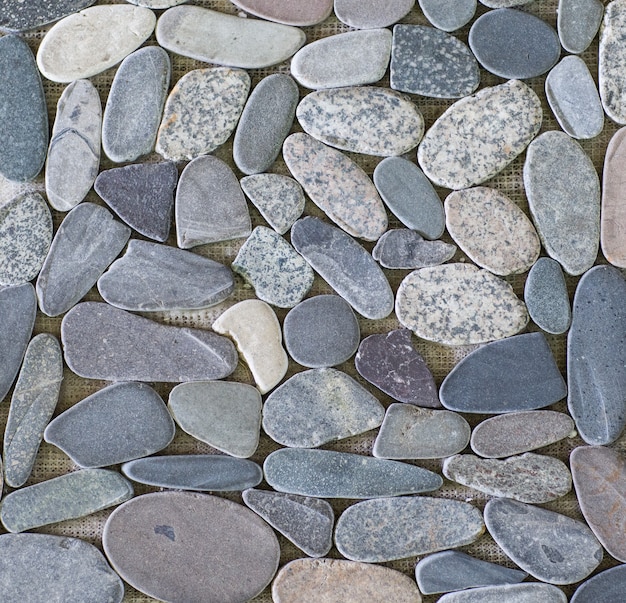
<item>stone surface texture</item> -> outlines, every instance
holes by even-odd
[[[372,255],[383,267],[393,269],[407,269],[412,270],[420,268],[439,265],[451,259],[455,254],[457,250],[456,246],[442,241],[426,241],[417,231],[406,229],[392,229],[383,234],[372,251]]]
[[[367,29],[387,27],[395,23],[407,15],[411,10],[415,4],[415,0],[364,0],[334,0],[334,10],[335,14],[339,20],[353,28],[358,29]]]
[[[535,603],[539,600],[543,603],[567,603],[567,597],[560,589],[550,584],[532,583],[489,586],[446,594],[439,599],[439,603]]]
[[[598,73],[598,83],[600,96],[604,110],[610,119],[619,124],[626,124],[626,96],[624,92],[626,85],[626,72],[624,68],[626,57],[622,42],[622,33],[626,23],[626,0],[614,0],[606,4],[599,42]]]
[[[626,267],[626,246],[624,242],[623,231],[626,226],[626,213],[623,202],[624,181],[623,176],[623,167],[626,160],[626,128],[621,128],[612,137],[607,148],[604,163],[602,190],[602,201],[600,219],[600,240],[603,255],[610,263],[620,268]]]
[[[559,0],[557,16],[557,30],[561,44],[566,51],[575,54],[582,53],[589,47],[601,24],[604,11],[604,4],[599,0]]]
[[[571,599],[571,603],[611,603],[619,599],[626,587],[626,565],[619,565],[599,573],[581,584],[577,589]]]
[[[459,29],[468,23],[474,16],[476,10],[477,4],[476,0],[419,0],[419,5],[424,15],[432,25],[443,31],[450,32]]]
[[[234,4],[246,12],[267,20],[294,26],[309,26],[317,24],[323,21],[331,14],[333,6],[332,0],[317,0],[309,2],[305,4],[295,4],[290,0],[235,0]]]
[[[25,31],[37,28],[60,19],[68,15],[81,10],[95,3],[95,0],[55,0],[39,3],[25,3],[20,0],[5,0],[2,5],[3,13],[0,19],[0,29],[12,31]]]

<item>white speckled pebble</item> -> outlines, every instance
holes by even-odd
[[[624,91],[626,87],[626,46],[623,42],[623,33],[626,28],[626,0],[614,0],[606,6],[599,44],[598,73],[599,91],[603,107],[606,113],[611,119],[619,124],[626,124],[626,95]]]

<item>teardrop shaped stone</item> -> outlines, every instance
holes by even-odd
[[[433,241],[425,240],[417,231],[406,229],[391,229],[383,234],[372,251],[372,255],[383,267],[393,269],[407,269],[412,270],[420,268],[439,265],[451,259],[456,253],[457,247],[439,240]]]
[[[567,597],[560,589],[552,585],[537,583],[516,584],[480,587],[458,592],[446,594],[439,599],[437,603],[535,603],[539,601],[543,603],[567,603]]]
[[[246,12],[267,20],[294,26],[309,26],[318,24],[325,20],[330,14],[333,8],[333,4],[332,0],[319,0],[308,2],[305,4],[295,4],[290,0],[236,0],[232,3]]]
[[[626,128],[620,128],[612,137],[607,148],[604,163],[602,189],[602,200],[600,234],[600,238],[603,254],[610,263],[619,268],[626,267],[626,247],[624,243],[623,230],[626,225],[626,214],[622,202],[624,187],[622,175],[624,163],[626,159]]]
[[[386,1],[382,7],[377,0],[335,0],[334,5],[334,10],[335,14],[339,20],[353,28],[358,29],[366,29],[387,27],[399,21],[409,13],[415,4],[415,0],[396,0]]]
[[[20,0],[5,0],[3,4],[3,13],[0,19],[0,28],[12,31],[25,31],[37,28],[60,19],[70,14],[81,10],[95,3],[95,0],[57,0],[43,4],[37,3],[26,3]]]
[[[581,584],[577,589],[571,599],[569,603],[612,603],[620,598],[626,588],[626,565],[619,565],[600,572]]]
[[[598,81],[600,96],[604,110],[610,119],[619,124],[626,124],[626,98],[622,92],[626,85],[626,73],[623,68],[626,61],[626,51],[622,42],[622,33],[626,24],[626,3],[620,0],[613,0],[606,5],[600,36],[598,55]]]
[[[604,11],[604,4],[599,0],[559,0],[557,12],[557,29],[561,44],[566,51],[575,54],[583,53],[590,45],[599,29]]]
[[[476,10],[477,4],[476,0],[419,0],[419,5],[424,15],[433,26],[443,31],[450,32],[459,29],[471,21],[474,16]]]

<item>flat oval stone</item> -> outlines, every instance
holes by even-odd
[[[604,18],[601,29],[598,54],[598,83],[600,96],[603,108],[609,118],[619,124],[626,124],[626,102],[622,92],[626,84],[626,75],[624,68],[626,57],[622,42],[622,33],[626,24],[626,3],[620,0],[607,3],[604,13]]]
[[[108,518],[103,531],[103,548],[112,566],[131,586],[148,595],[166,601],[202,601],[206,603],[243,603],[259,594],[269,583],[277,570],[280,552],[277,538],[271,528],[251,511],[235,502],[214,496],[185,492],[158,492],[137,497],[113,512]],[[146,551],[159,551],[158,555],[146,555]]]
[[[429,26],[401,24],[394,26],[390,70],[390,85],[392,89],[435,98],[458,98],[469,95],[478,87],[480,80],[478,63],[466,45],[454,36]]]
[[[314,25],[323,21],[329,16],[332,11],[333,5],[332,0],[319,0],[308,2],[304,5],[298,4],[294,4],[289,0],[235,0],[234,5],[249,13],[267,20],[294,26],[309,26]]]
[[[476,0],[419,0],[419,5],[424,15],[433,26],[444,31],[449,32],[459,29],[471,21],[474,16],[476,10],[477,4]]]
[[[383,78],[390,60],[392,35],[387,28],[362,31],[350,31],[326,37],[306,45],[295,54],[291,61],[291,74],[300,85],[312,89],[330,88],[348,86],[359,86],[377,82]]]
[[[46,442],[55,445],[68,455],[78,466],[86,468],[102,467],[117,464],[156,453],[167,446],[173,439],[175,432],[174,423],[162,400],[155,390],[143,383],[117,382],[83,399],[56,417],[46,428],[44,435]]]
[[[37,3],[25,3],[20,0],[4,0],[2,8],[2,15],[0,19],[0,29],[12,31],[25,31],[37,28],[60,19],[70,14],[81,10],[93,4],[96,0],[54,0],[43,4]]]
[[[623,368],[626,364],[626,283],[619,270],[610,266],[597,266],[588,271],[579,281],[574,298],[572,324],[568,335],[567,348],[568,408],[584,441],[593,445],[605,445],[614,442],[621,434],[626,423],[626,404],[623,393],[626,389],[626,375]]]
[[[213,151],[226,142],[235,129],[247,98],[250,86],[250,77],[243,69],[217,68],[191,70],[183,75],[172,89],[166,101],[163,113],[163,118],[157,134],[156,152],[165,158],[174,161],[190,160]]]
[[[626,128],[620,128],[612,137],[607,148],[604,163],[602,189],[602,200],[600,230],[600,240],[603,254],[610,263],[620,268],[626,267],[626,248],[623,237],[623,230],[626,224],[626,212],[622,207],[623,190],[624,186],[622,176],[624,163],[626,159]]]
[[[626,565],[620,565],[606,570],[595,575],[580,585],[575,592],[571,599],[571,603],[611,603],[618,600],[623,593],[626,586]]]
[[[345,498],[356,499],[386,497],[432,491],[438,489],[443,483],[440,476],[423,468],[401,462],[374,458],[355,454],[320,449],[292,448],[283,448],[270,453],[266,458],[264,464],[265,481],[275,490],[288,493],[326,498]]]
[[[417,231],[406,229],[392,229],[383,234],[372,251],[372,255],[383,267],[393,269],[414,269],[439,265],[451,259],[455,254],[457,250],[456,246],[440,241],[426,241]]]
[[[568,414],[547,410],[533,410],[508,413],[491,417],[475,426],[472,432],[470,443],[473,451],[478,455],[489,458],[502,458],[526,452],[552,444],[574,433],[574,423]]]
[[[509,337],[522,330],[528,322],[528,315],[524,303],[516,297],[510,285],[489,272],[469,264],[454,263],[417,270],[409,274],[400,284],[396,298],[396,313],[400,324],[414,331],[418,337],[448,345],[464,345],[481,343]],[[458,307],[452,300],[463,300],[463,307]]]
[[[487,503],[484,513],[485,522],[490,534],[501,548],[520,568],[539,580],[553,584],[571,584],[584,579],[598,566],[602,559],[602,548],[590,529],[582,522],[547,509],[504,498],[493,498]]]
[[[503,84],[482,89],[474,95],[457,101],[440,116],[426,133],[418,149],[418,161],[426,176],[437,185],[453,189],[463,189],[481,183],[495,175],[515,159],[538,133],[542,122],[541,104],[536,94],[521,81],[512,80]]]
[[[238,357],[233,344],[226,338],[205,330],[163,325],[99,302],[84,302],[71,309],[64,317],[61,328],[66,365],[80,377],[113,381],[155,381],[174,382],[219,379],[230,375],[236,368]]]
[[[335,544],[341,554],[350,560],[379,563],[438,551],[472,543],[484,533],[485,527],[480,510],[465,502],[440,498],[420,497],[397,497],[363,501],[348,507],[338,519],[335,534]]]
[[[544,133],[529,145],[523,170],[524,184],[530,211],[542,243],[548,254],[560,263],[567,273],[575,276],[583,273],[593,265],[597,256],[600,234],[600,182],[592,162],[578,143],[562,132],[552,131]]]
[[[531,583],[517,584],[488,586],[447,594],[438,599],[438,603],[535,603],[539,600],[543,603],[567,603],[567,596],[558,588],[549,584]]]
[[[583,53],[587,49],[598,32],[604,12],[604,4],[599,0],[559,0],[557,15],[557,29],[561,45],[568,52],[575,54]]]
[[[381,425],[385,412],[379,401],[349,375],[334,369],[318,369],[301,372],[293,376],[268,396],[263,407],[263,429],[272,439],[285,446],[300,448],[313,448],[334,441],[366,432]]]
[[[104,469],[84,469],[59,476],[12,492],[4,497],[0,509],[0,519],[4,527],[11,533],[21,532],[54,523],[86,516],[126,501],[133,496],[133,488],[129,481],[117,472]]]
[[[332,226],[315,217],[308,216],[294,223],[291,233],[291,241],[295,248],[332,288],[348,302],[354,310],[366,318],[374,320],[384,318],[390,314],[393,309],[393,293],[385,275],[373,259],[361,245],[340,229]]]
[[[47,31],[39,47],[37,54],[37,64],[43,76],[55,82],[71,82],[77,79],[86,78],[96,75],[115,65],[144,43],[153,32],[156,22],[156,15],[148,8],[117,4],[94,6],[64,18]]]
[[[367,29],[387,27],[399,21],[409,13],[415,4],[415,0],[392,0],[381,6],[377,0],[334,0],[334,12],[338,19],[350,27],[357,29]]]

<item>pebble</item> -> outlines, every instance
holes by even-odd
[[[192,5],[184,5],[168,9],[159,19],[156,30],[157,41],[164,48],[174,53],[200,61],[221,65],[250,69],[264,68],[288,60],[306,41],[305,33],[300,29],[259,19],[247,19]]]
[[[257,389],[244,383],[215,381],[181,383],[173,388],[169,396],[169,409],[172,416],[181,429],[196,439],[206,443],[220,451],[239,458],[247,458],[253,455],[258,447],[262,405],[261,395]]]
[[[9,532],[16,533],[71,519],[80,518],[121,503],[133,497],[132,484],[117,472],[104,469],[82,469],[53,478],[12,492],[4,497],[0,509],[0,519],[3,525]]]
[[[605,445],[614,442],[622,433],[626,420],[626,404],[623,393],[626,389],[626,376],[624,369],[626,362],[626,283],[619,270],[610,266],[597,266],[588,271],[579,281],[574,298],[572,324],[568,335],[567,348],[568,409],[583,440],[592,445]]]
[[[468,413],[495,414],[536,409],[553,404],[565,398],[567,394],[567,388],[545,336],[540,332],[523,334],[492,342],[469,353],[448,373],[440,388],[441,403],[450,410]]]
[[[266,458],[264,464],[265,481],[275,490],[288,493],[325,498],[338,498],[361,499],[384,497],[421,493],[436,490],[442,485],[443,481],[439,475],[420,467],[396,461],[380,459],[356,454],[319,449],[293,448],[283,448],[270,453]]]
[[[518,6],[528,4],[530,0],[480,0],[481,4],[490,8],[505,8],[514,6]]]
[[[350,31],[326,37],[306,45],[294,55],[291,61],[291,74],[300,85],[307,88],[316,89],[365,85],[377,82],[383,78],[388,67],[391,53],[392,35],[388,28],[360,31]]]
[[[305,4],[294,4],[289,0],[236,0],[232,3],[238,7],[249,13],[267,20],[294,26],[309,26],[318,24],[325,20],[331,13],[333,8],[333,4],[332,0],[318,0],[310,1]]]
[[[386,0],[382,3],[378,0],[334,0],[334,10],[335,14],[340,21],[349,26],[356,29],[367,29],[388,27],[400,20],[408,14],[415,4],[415,0]]]
[[[334,366],[343,363],[353,356],[357,350],[360,339],[360,331],[358,322],[349,304],[338,295],[319,295],[304,300],[294,307],[285,317],[283,326],[286,349],[291,357],[301,365],[310,368],[318,368]]]
[[[305,371],[294,375],[267,397],[263,409],[263,430],[274,440],[284,446],[300,448],[312,448],[374,429],[381,425],[385,412],[381,403],[349,375],[331,368],[324,368]]]
[[[524,184],[530,211],[542,243],[549,256],[559,262],[567,273],[576,276],[581,274],[593,266],[597,255],[600,235],[600,182],[592,162],[578,143],[563,132],[552,131],[544,133],[529,145],[523,172]]]
[[[430,240],[437,239],[442,236],[445,226],[445,217],[443,205],[436,191],[419,167],[410,161],[401,157],[389,157],[380,162],[376,167],[373,174],[373,181],[384,202],[391,211],[407,228],[415,230],[423,237]]]
[[[81,400],[59,415],[47,426],[44,435],[46,442],[55,445],[68,455],[75,464],[84,468],[94,468],[117,464],[156,453],[170,444],[175,434],[175,425],[162,400],[155,390],[143,383],[119,382],[108,386]]]
[[[613,603],[619,600],[625,591],[626,587],[626,566],[620,565],[603,571],[584,582],[577,588],[571,599],[571,603]]]
[[[13,393],[4,435],[3,450],[5,477],[6,483],[13,488],[21,487],[30,476],[45,429],[56,407],[63,378],[63,363],[62,354],[57,338],[47,333],[41,333],[33,338],[29,344],[24,357],[24,361]]]
[[[439,603],[535,603],[539,601],[543,603],[567,603],[567,598],[561,590],[553,585],[537,583],[516,584],[481,587],[464,591],[446,594],[439,599]]]
[[[70,211],[84,199],[91,188],[98,174],[100,156],[102,117],[101,101],[97,89],[89,80],[77,80],[68,85],[64,90],[59,99],[46,161],[45,174],[46,197],[51,206],[59,211]]]
[[[484,182],[502,170],[522,152],[539,131],[542,121],[542,112],[540,100],[532,90],[521,81],[512,80],[503,84],[482,89],[474,95],[457,101],[440,116],[426,133],[418,149],[418,161],[426,176],[437,185],[453,189],[462,189]]]
[[[390,332],[371,335],[363,339],[359,346],[355,360],[355,367],[360,375],[395,400],[424,407],[441,408],[434,378],[426,362],[411,344],[411,332],[407,329],[397,329]]]
[[[604,4],[599,0],[559,0],[557,12],[557,29],[561,45],[567,52],[578,54],[583,52],[588,48],[598,32],[604,12]]]
[[[342,150],[378,156],[402,155],[415,148],[422,138],[424,131],[424,119],[416,105],[405,96],[387,88],[358,86],[360,87],[335,88],[315,91],[305,96],[299,103],[296,113],[299,123],[305,132],[324,143]]]
[[[251,232],[251,221],[246,201],[236,176],[231,168],[222,160],[214,156],[201,156],[192,161],[183,169],[176,193],[175,214],[178,247],[186,249],[205,244],[235,239],[249,236]]]
[[[334,511],[327,501],[320,499],[257,489],[248,489],[241,494],[245,504],[306,554],[312,557],[322,557],[328,553],[332,545],[332,533],[334,521]]]
[[[606,5],[599,41],[598,76],[598,81],[600,96],[604,110],[610,119],[619,124],[626,124],[626,100],[622,92],[626,84],[626,75],[624,69],[626,62],[626,53],[623,48],[622,33],[626,24],[626,0],[613,0]]]
[[[521,331],[529,321],[525,305],[514,293],[511,286],[505,281],[486,271],[469,264],[452,263],[417,270],[409,274],[400,284],[396,298],[396,313],[400,323],[413,331],[418,337],[447,345],[465,345],[483,343],[508,337]],[[463,304],[460,308],[457,300],[462,300]]]
[[[327,146],[304,133],[294,133],[287,138],[283,146],[283,154],[285,162],[290,171],[314,203],[334,222],[349,234],[367,241],[375,241],[386,231],[388,223],[386,211],[373,183],[361,167],[341,152]]]
[[[142,45],[152,35],[156,22],[156,15],[147,8],[122,4],[91,6],[64,18],[47,31],[39,47],[37,54],[37,63],[42,75],[53,82],[68,83],[78,79],[94,76],[114,66]]]
[[[231,341],[207,330],[163,325],[106,304],[97,302],[84,302],[75,306],[64,316],[61,331],[66,363],[73,372],[84,378],[112,381],[147,381],[180,382],[223,378],[231,374],[237,366],[237,353]]]
[[[335,534],[335,544],[340,553],[347,558],[356,561],[380,563],[420,555],[469,544],[477,540],[486,530],[480,511],[469,503],[441,498],[421,497],[396,497],[363,501],[348,507],[338,519]]]
[[[139,6],[142,6],[153,9],[164,9],[184,3],[189,0],[126,0],[126,1]]]
[[[484,511],[485,522],[490,534],[506,555],[523,570],[539,580],[553,584],[571,584],[584,579],[599,565],[603,556],[602,548],[590,529],[582,522],[547,509],[503,498],[493,498],[487,504]]]
[[[445,32],[428,26],[399,24],[394,26],[390,70],[390,87],[397,90],[434,98],[459,98],[469,95],[478,87],[480,80],[479,65],[467,46],[457,38]]]
[[[612,137],[607,148],[604,163],[602,189],[602,202],[600,224],[600,239],[603,255],[610,263],[620,268],[626,267],[626,246],[623,239],[623,230],[626,224],[626,212],[623,207],[622,201],[623,197],[623,167],[626,160],[626,128],[620,128]]]
[[[111,564],[124,580],[141,592],[163,601],[202,601],[206,603],[243,603],[261,593],[270,582],[277,571],[280,553],[278,540],[270,527],[250,510],[232,501],[213,496],[187,492],[156,492],[137,497],[115,510],[107,519],[103,533],[103,548]],[[146,555],[146,551],[157,551],[160,553]]]
[[[374,320],[387,317],[393,309],[393,293],[385,275],[368,252],[352,238],[340,229],[330,225],[315,217],[308,216],[299,220],[292,226],[291,241],[295,248],[327,283],[352,306],[354,310],[366,318]]]
[[[233,159],[238,168],[244,173],[249,175],[267,171],[279,155],[282,145],[292,126],[299,97],[298,86],[289,75],[277,73],[264,78],[253,90],[241,115],[233,142]]]
[[[21,0],[4,0],[3,5],[3,13],[0,17],[0,29],[12,31],[26,31],[41,27],[94,4],[95,0],[55,0],[42,3],[26,3]]]
[[[58,316],[73,307],[91,288],[99,277],[125,246],[130,236],[130,229],[114,219],[110,212],[103,207],[86,202],[77,206],[69,212],[59,227],[53,240],[36,283],[37,296],[41,311],[48,316]]]
[[[424,15],[433,26],[444,31],[449,32],[459,29],[468,23],[473,19],[476,10],[477,4],[476,0],[419,0],[419,5]]]
[[[219,67],[218,68],[198,69],[187,72],[173,87],[166,101],[162,120],[157,134],[156,152],[165,158],[174,161],[190,160],[213,151],[226,142],[235,129],[245,104],[250,86],[250,77],[244,70]]]
[[[420,268],[439,265],[451,259],[455,254],[457,250],[456,246],[442,241],[433,241],[425,240],[417,231],[406,229],[392,229],[383,234],[372,251],[372,255],[383,267],[391,269],[407,269],[412,270]]]
[[[392,403],[387,409],[384,420],[374,443],[372,455],[376,457],[399,460],[408,459],[433,459],[443,458],[456,454],[466,448],[470,439],[471,427],[461,415],[449,411],[424,409],[410,404]]]
[[[515,203],[496,189],[482,186],[451,193],[445,200],[446,228],[453,239],[473,262],[497,275],[504,276],[526,272],[539,257],[541,246],[536,230],[528,217]]]

